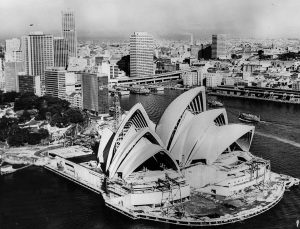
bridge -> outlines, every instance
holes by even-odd
[[[133,77],[123,78],[117,79],[117,84],[120,85],[125,85],[144,84],[153,83],[169,81],[173,80],[177,80],[181,78],[181,74],[185,72],[189,72],[193,70],[191,69],[187,70],[180,70],[169,72],[158,74],[151,75],[142,77]]]

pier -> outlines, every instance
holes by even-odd
[[[207,93],[210,95],[222,96],[229,97],[235,97],[239,98],[250,99],[266,101],[282,103],[293,104],[300,104],[300,91],[287,90],[279,89],[268,88],[250,87],[241,87],[221,86],[217,86],[219,87],[214,87]]]

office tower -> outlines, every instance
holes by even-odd
[[[27,36],[22,37],[22,49],[24,54],[25,68],[25,72],[27,75],[40,76],[41,78],[41,83],[44,91],[45,79],[45,69],[48,67],[53,67],[54,63],[53,42],[53,35],[48,35],[41,32],[34,32]]]
[[[54,51],[54,67],[63,67],[66,69],[68,65],[68,46],[67,42],[64,38],[60,37],[55,37],[53,41]]]
[[[130,76],[133,77],[141,77],[151,75],[154,73],[153,58],[153,50],[154,44],[153,37],[145,32],[135,32],[130,38]]]
[[[13,39],[6,40],[5,43],[5,60],[8,62],[13,61],[20,61],[20,60],[16,58],[20,58],[20,56],[16,56],[18,55],[14,52],[20,52],[20,45],[21,47],[20,39],[16,38],[11,38]]]
[[[217,35],[212,35],[212,58],[215,59],[226,59],[226,36],[223,34],[219,34]]]
[[[36,84],[36,78],[34,78],[39,76],[26,75],[24,72],[18,74],[18,78],[19,92],[22,93],[32,93],[36,94],[38,89],[38,88],[35,87],[39,85]]]
[[[109,107],[108,100],[108,76],[100,76],[100,77],[93,73],[83,73],[82,76],[82,89],[83,109],[85,109],[94,112],[97,114],[107,114],[108,112]]]
[[[68,44],[69,56],[73,57],[77,57],[77,37],[75,24],[75,20],[74,11],[70,9],[65,9],[67,10],[62,11],[62,36],[66,39]]]
[[[196,58],[198,61],[199,57],[199,53],[201,49],[201,46],[199,45],[191,45],[191,49],[190,47],[191,51],[190,49],[191,57],[192,57]]]
[[[66,70],[62,67],[53,67],[45,70],[45,86],[46,92],[45,90],[46,95],[49,95],[54,97],[63,98],[65,93],[65,78]]]
[[[24,63],[22,62],[5,62],[5,69],[4,73],[5,77],[5,88],[6,92],[13,91],[19,92],[18,91],[18,73],[24,71]]]

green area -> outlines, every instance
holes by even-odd
[[[62,128],[76,123],[82,124],[86,118],[85,113],[78,109],[71,108],[69,102],[52,96],[45,96],[39,97],[31,93],[22,94],[15,92],[4,93],[0,91],[0,107],[3,109],[9,105],[7,104],[14,103],[13,110],[18,115],[12,116],[13,112],[8,109],[5,114],[0,120],[0,141],[6,142],[11,146],[21,146],[27,143],[32,145],[39,144],[44,139],[48,138],[49,134],[47,130],[42,128],[35,130],[28,128],[21,128],[19,124],[23,124],[33,119],[37,121],[41,121],[43,120],[52,126],[56,126]]]

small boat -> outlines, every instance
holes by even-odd
[[[211,100],[213,101],[209,101],[208,104],[210,107],[223,107],[223,103],[220,102],[215,100]]]
[[[130,93],[130,91],[126,90],[120,90],[118,91],[119,95],[129,95]]]
[[[260,116],[255,115],[248,113],[240,113],[238,117],[240,121],[251,123],[258,122],[260,121]]]

